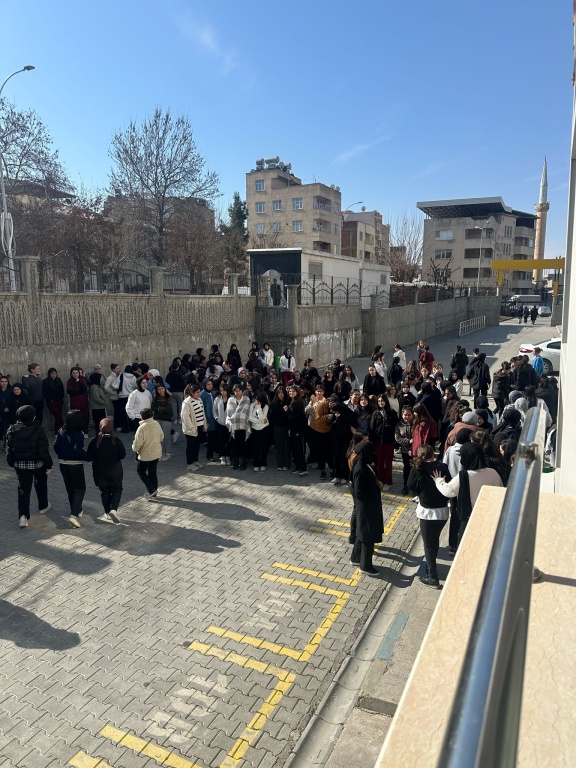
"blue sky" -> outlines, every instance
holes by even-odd
[[[114,131],[150,114],[157,105],[190,117],[198,148],[221,179],[221,204],[224,210],[236,189],[245,197],[245,175],[257,158],[279,155],[304,182],[315,180],[341,187],[343,208],[357,201],[381,211],[386,219],[425,200],[499,195],[515,209],[534,211],[544,155],[548,155],[550,212],[548,218],[547,257],[564,255],[572,89],[573,36],[570,0],[484,0],[483,4],[464,0],[394,2],[387,0],[356,2],[212,2],[101,0],[97,3],[32,0],[18,3],[0,0],[3,33],[0,51],[0,79],[27,63],[37,67],[12,79],[3,93],[20,107],[34,107],[50,131],[73,182],[90,188],[107,186],[110,166],[108,150]]]

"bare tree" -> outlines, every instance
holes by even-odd
[[[391,278],[398,282],[410,282],[420,274],[422,266],[423,236],[423,218],[417,214],[404,210],[390,219],[390,250],[387,261],[391,268]]]
[[[224,265],[222,255],[222,235],[215,229],[213,210],[199,204],[191,204],[172,217],[167,235],[165,255],[176,267],[182,269],[189,276],[189,294],[202,293],[209,289],[211,284],[216,283],[223,284]]]
[[[36,194],[39,187],[44,188],[45,197],[53,197],[55,191],[70,190],[70,183],[60,161],[58,151],[53,149],[51,136],[38,115],[34,110],[21,110],[3,98],[0,102],[0,147],[3,156],[6,181],[6,190],[8,195],[27,190],[25,184],[34,184]]]
[[[152,254],[156,263],[160,265],[164,262],[166,227],[172,216],[180,210],[190,197],[210,201],[216,197],[218,190],[218,174],[205,170],[205,159],[199,152],[193,137],[193,130],[188,118],[181,116],[173,118],[169,110],[163,111],[157,107],[152,117],[139,124],[132,121],[126,129],[115,134],[110,151],[114,166],[110,176],[112,186],[132,198],[135,216],[150,224],[155,231],[156,239]]]

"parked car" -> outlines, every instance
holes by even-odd
[[[535,346],[541,349],[541,356],[543,360],[545,373],[559,372],[560,368],[561,342],[561,338],[557,337],[550,340],[534,344],[530,343],[523,343],[519,349],[519,353],[523,355],[533,355]]]
[[[551,307],[543,305],[541,306],[540,306],[538,310],[538,314],[542,317],[549,317],[552,315],[552,311]]]

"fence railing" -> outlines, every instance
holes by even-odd
[[[543,466],[545,435],[545,413],[537,407],[528,411],[520,438],[480,596],[438,764],[444,768],[476,768],[483,765],[492,768],[508,768],[516,765],[532,581],[534,577],[534,556],[541,474]]]
[[[485,327],[486,323],[486,316],[480,316],[464,321],[460,322],[459,327],[459,337],[463,336],[467,334]]]
[[[123,269],[113,269],[86,270],[80,266],[76,267],[72,264],[62,264],[40,261],[38,265],[38,274],[39,290],[48,293],[74,293],[87,294],[92,293],[115,294],[141,294],[150,292],[150,273],[148,268],[144,267],[137,270]]]
[[[23,284],[20,265],[16,260],[14,268],[9,267],[7,260],[0,265],[0,292],[4,293],[13,292],[19,292],[23,291]]]
[[[211,270],[185,272],[172,269],[164,271],[163,278],[163,282],[164,293],[175,295],[217,295],[223,293],[223,288],[227,285],[226,280],[223,270],[215,268]]]
[[[252,276],[250,284],[251,293],[257,296],[259,305],[286,307],[288,303],[288,289],[294,285],[297,289],[297,300],[299,305],[360,305],[369,309],[372,295],[378,295],[380,306],[388,306],[390,291],[389,285],[374,283],[348,277],[327,276],[323,277],[314,274],[298,273],[275,273]]]

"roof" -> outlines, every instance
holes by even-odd
[[[436,219],[473,217],[474,218],[486,218],[492,215],[507,214],[522,218],[537,219],[536,215],[515,210],[506,205],[501,197],[484,197],[478,198],[460,199],[420,202],[416,206],[431,218]]]

